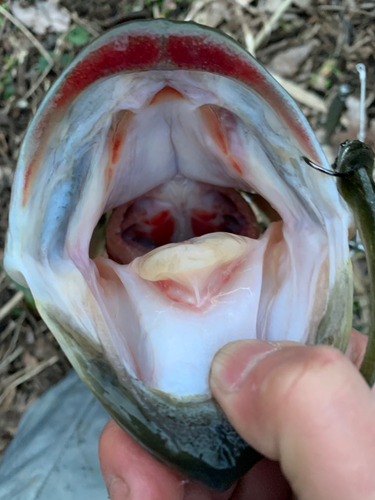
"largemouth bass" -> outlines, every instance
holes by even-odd
[[[210,364],[216,352],[229,341],[247,338],[329,344],[345,351],[351,326],[352,288],[347,234],[352,218],[332,179],[308,167],[303,157],[328,168],[325,158],[307,122],[293,100],[248,53],[228,37],[199,25],[160,20],[130,23],[106,33],[83,51],[50,90],[28,130],[22,147],[13,188],[5,262],[6,269],[15,281],[30,288],[40,313],[82,379],[118,423],[154,455],[190,477],[217,489],[226,489],[260,458],[235,432],[211,397],[208,383]],[[104,245],[92,245],[93,234],[98,226],[105,238]]]

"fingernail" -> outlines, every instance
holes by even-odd
[[[130,500],[130,489],[126,483],[120,478],[116,477],[112,477],[109,481],[106,481],[107,488],[110,500]]]
[[[224,346],[216,355],[211,368],[210,381],[211,385],[214,385],[216,389],[228,392],[238,390],[240,387],[241,383],[255,366],[268,355],[278,349],[274,344],[257,340],[243,340],[230,343]]]

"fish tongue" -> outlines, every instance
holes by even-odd
[[[257,318],[262,282],[264,256],[273,226],[260,240],[224,233],[212,233],[180,243],[164,246],[135,259],[129,265],[121,265],[109,259],[98,257],[95,261],[101,277],[102,292],[100,298],[108,315],[112,343],[122,362],[136,378],[153,388],[173,395],[178,398],[199,394],[209,396],[208,375],[212,360],[216,352],[225,344],[234,340],[257,337]]]
[[[229,280],[231,275],[240,265],[249,250],[249,239],[241,236],[224,233],[213,233],[181,243],[163,246],[147,254],[139,259],[137,263],[137,270],[140,277],[155,284],[169,299],[186,306],[200,308],[210,303],[215,296],[219,294],[222,287]]]

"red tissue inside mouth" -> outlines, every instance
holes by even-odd
[[[201,191],[193,207],[177,207],[167,200],[160,199],[160,192],[149,194],[120,206],[113,210],[106,230],[106,248],[109,258],[121,264],[128,264],[135,258],[143,255],[153,249],[170,243],[174,243],[216,232],[226,232],[249,237],[255,239],[259,237],[259,230],[255,215],[245,200],[233,189],[208,186],[206,188],[200,187]]]

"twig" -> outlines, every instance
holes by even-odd
[[[36,38],[26,27],[23,23],[22,23],[3,7],[0,4],[0,13],[14,24],[18,28],[19,28],[30,41],[34,45],[49,64],[53,64],[53,61],[47,50],[43,46]]]
[[[56,47],[52,58],[52,62],[48,64],[36,81],[25,94],[18,102],[26,101],[30,97],[34,94],[34,93],[39,87],[47,76],[53,67],[55,62],[60,56],[62,51],[61,47],[65,39],[67,38],[68,32],[64,32],[57,40],[56,43]]]
[[[196,16],[203,8],[205,6],[209,4],[214,2],[214,0],[198,0],[194,2],[193,2],[191,8],[187,14],[184,20],[187,21],[193,21]]]
[[[326,103],[320,98],[311,92],[304,89],[295,83],[289,80],[287,80],[274,73],[270,72],[270,73],[295,100],[319,112],[326,113],[327,109]]]
[[[29,323],[31,323],[32,330],[35,331],[37,330],[38,326],[38,322],[35,318],[34,314],[31,314],[29,310],[27,310],[26,313],[26,317]]]
[[[9,355],[11,355],[17,344],[21,330],[22,326],[22,324],[26,316],[26,312],[23,312],[23,313],[20,317],[17,323],[17,325],[12,337],[8,348],[5,354],[4,353],[4,358],[5,358]]]
[[[351,54],[355,52],[361,47],[370,43],[373,41],[373,36],[369,35],[365,36],[361,39],[356,42],[356,43],[349,47],[346,47],[345,51],[349,54]]]
[[[76,24],[81,26],[94,37],[98,37],[101,33],[99,30],[94,28],[92,24],[88,21],[80,18],[77,13],[78,12],[74,12],[70,13],[67,9],[65,9],[69,14],[71,18],[72,21]]]
[[[246,48],[249,53],[253,55],[255,52],[254,41],[254,37],[245,21],[243,13],[241,6],[237,3],[235,3],[235,13],[238,20],[241,26],[245,42]]]
[[[46,67],[36,81],[18,102],[23,101],[25,101],[34,94],[34,93],[39,87],[47,76],[53,67],[54,66],[54,62],[52,60],[52,63],[48,63],[47,67]]]
[[[5,359],[9,355],[12,353],[16,346],[22,328],[22,324],[24,321],[26,316],[26,312],[23,312],[16,322],[11,320],[8,324],[4,331],[0,334],[0,345],[1,351],[0,356]],[[11,334],[13,335],[4,355],[3,352],[5,348],[4,340]]]
[[[24,296],[23,292],[22,291],[18,291],[0,310],[0,321],[6,317],[11,311],[11,310],[19,304],[22,300]]]
[[[348,10],[348,8],[347,6],[339,5],[322,5],[317,7],[321,10],[336,11],[343,11]]]
[[[15,321],[10,321],[7,326],[4,330],[0,335],[0,346],[4,341],[13,331],[16,328],[17,324]]]
[[[255,51],[262,43],[272,32],[277,22],[288,8],[292,2],[292,0],[283,0],[274,12],[270,18],[265,24],[264,26],[255,37],[254,46]]]
[[[19,346],[18,348],[14,350],[14,352],[5,358],[0,364],[0,373],[22,353],[24,349],[22,348],[24,347]]]
[[[18,372],[22,374],[7,386],[4,390],[0,397],[0,405],[2,404],[9,393],[15,388],[23,383],[27,381],[41,372],[46,368],[51,366],[57,362],[59,358],[56,354],[49,359],[41,363],[37,366],[29,370],[21,370]]]
[[[152,8],[153,16],[154,19],[157,19],[161,17],[160,14],[159,5],[158,7],[157,3],[154,3]]]

